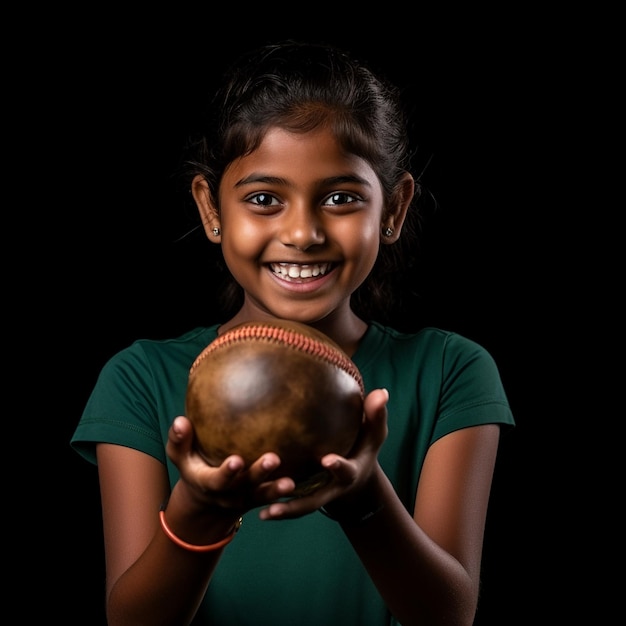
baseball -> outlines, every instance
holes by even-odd
[[[346,456],[355,443],[362,422],[364,391],[362,377],[356,366],[340,347],[324,334],[306,325],[284,320],[242,323],[218,337],[199,354],[190,370],[186,398],[186,414],[195,428],[197,448],[209,464],[217,466],[230,454],[239,454],[248,465],[267,452],[275,452],[281,457],[281,464],[271,477],[290,476],[296,483],[296,495],[308,494],[327,482],[328,474],[319,463],[320,458],[331,452]]]

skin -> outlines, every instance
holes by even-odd
[[[173,420],[166,451],[182,475],[170,494],[166,468],[152,457],[131,449],[110,444],[98,444],[97,451],[102,498],[107,577],[107,611],[109,624],[185,624],[191,622],[222,552],[194,553],[179,549],[162,531],[155,511],[169,497],[165,518],[172,531],[188,542],[201,545],[217,542],[231,532],[239,516],[255,507],[261,520],[275,521],[302,516],[326,505],[339,513],[343,508],[364,509],[370,501],[384,504],[384,509],[363,526],[343,529],[393,614],[403,625],[472,624],[476,612],[485,521],[499,438],[499,426],[489,425],[462,429],[438,440],[428,451],[418,487],[413,515],[406,511],[376,459],[387,434],[387,390],[371,390],[364,402],[363,436],[350,459],[329,454],[320,461],[334,475],[332,483],[306,497],[275,501],[289,495],[295,486],[291,479],[265,480],[281,461],[270,451],[246,468],[239,456],[228,457],[220,467],[209,467],[192,449],[193,432],[189,421],[182,415]],[[243,308],[220,328],[220,332],[247,320],[280,317],[307,323],[325,332],[351,356],[368,326],[350,310],[349,297],[371,270],[380,246],[396,241],[414,191],[413,179],[406,173],[392,199],[385,201],[378,179],[366,161],[344,152],[326,128],[298,135],[271,128],[256,151],[232,163],[225,171],[215,203],[202,177],[195,178],[192,189],[209,240],[221,244],[228,267],[246,292]],[[274,271],[278,264],[293,268],[329,268],[322,276],[288,280]],[[387,225],[395,230],[393,236],[383,239],[381,232]]]

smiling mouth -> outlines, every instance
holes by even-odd
[[[332,263],[308,264],[303,265],[287,263],[273,263],[269,265],[273,273],[288,281],[292,280],[295,281],[312,278],[325,275],[332,267]]]

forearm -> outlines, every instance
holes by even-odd
[[[383,471],[378,471],[376,485],[368,501],[373,506],[383,505],[382,509],[362,524],[342,523],[344,531],[393,615],[405,626],[432,626],[442,624],[471,625],[474,620],[478,594],[477,586],[460,563],[428,537],[418,526],[402,504]]]
[[[107,603],[108,622],[110,626],[146,624],[150,625],[173,624],[177,626],[191,622],[205,593],[213,573],[223,551],[227,546],[204,552],[196,552],[182,547],[169,538],[159,522],[152,540],[141,556],[115,583],[108,594]],[[201,546],[216,544],[233,533],[233,519],[207,514],[192,516],[183,513],[172,495],[165,514],[165,524],[175,536],[188,543]],[[158,520],[158,510],[154,517]]]
[[[168,538],[161,539],[155,538],[146,551],[135,564],[120,577],[111,590],[107,600],[107,616],[109,626],[135,625],[186,624],[191,622],[207,586],[220,555],[209,555],[183,554],[181,550],[173,545],[167,545]]]

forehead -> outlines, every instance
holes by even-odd
[[[268,130],[257,148],[250,153],[234,160],[226,170],[225,175],[230,178],[244,175],[253,170],[269,174],[296,176],[300,178],[333,176],[353,173],[373,183],[377,178],[371,166],[362,158],[345,150],[330,129],[324,127],[305,132],[292,132],[281,128],[273,127]]]

